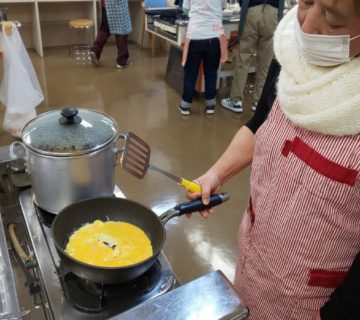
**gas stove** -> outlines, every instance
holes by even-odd
[[[19,197],[20,205],[30,237],[32,246],[34,251],[48,301],[48,306],[54,319],[106,319],[123,312],[147,300],[154,298],[171,290],[177,285],[175,277],[170,265],[163,253],[160,254],[158,259],[147,272],[138,278],[127,283],[108,285],[96,283],[79,278],[67,270],[61,263],[56,251],[52,237],[50,224],[52,215],[36,207],[33,200],[33,193],[30,188],[20,193]],[[119,197],[124,197],[117,187],[114,194]]]
[[[178,282],[172,268],[163,252],[161,252],[156,262],[145,274],[135,280],[119,285],[105,285],[80,279],[70,272],[61,264],[52,239],[51,226],[54,215],[37,208],[34,202],[29,178],[21,161],[11,161],[8,156],[8,147],[2,146],[0,150],[0,319],[34,319],[38,320],[59,319],[70,320],[87,319],[136,320],[202,319],[213,320],[223,319],[242,320],[247,318],[248,311],[228,279],[219,271],[215,271],[182,285]],[[117,187],[114,191],[115,197],[125,197]],[[13,245],[15,235],[18,243]]]

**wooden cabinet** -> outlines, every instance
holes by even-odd
[[[97,19],[96,0],[8,0],[1,5],[8,7],[8,20],[19,20],[22,23],[21,34],[26,47],[35,49],[38,54],[42,57],[44,56],[44,48],[56,45],[61,45],[70,44],[69,40],[70,36],[68,24],[68,20],[75,18],[86,18],[94,20],[97,26]],[[94,35],[97,29],[94,28]]]
[[[21,21],[22,27],[20,31],[24,42],[27,48],[34,48],[37,53],[42,57],[44,56],[44,48],[56,46],[68,45],[78,41],[76,37],[82,36],[71,34],[68,25],[68,20],[81,18],[92,19],[94,22],[93,35],[95,38],[98,27],[98,19],[100,10],[99,5],[99,0],[6,0],[1,2],[1,6],[8,7],[8,19]],[[140,19],[142,13],[141,4],[141,0],[129,0],[129,5],[133,26],[133,31],[129,36],[129,40],[140,43],[140,30],[141,24]]]
[[[37,12],[36,7],[35,0],[11,0],[11,2],[2,2],[1,5],[8,8],[8,19],[21,21],[21,33],[26,47],[34,48],[38,47],[37,45],[39,37],[38,30],[39,32],[39,25],[36,24],[37,18]]]

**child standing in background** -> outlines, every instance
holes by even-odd
[[[203,67],[205,79],[205,112],[210,115],[215,113],[216,99],[216,88],[217,72],[220,61],[225,62],[227,58],[227,44],[222,23],[222,11],[226,6],[226,0],[183,0],[183,11],[189,15],[189,21],[183,53],[184,78],[182,99],[179,108],[182,115],[190,115],[193,95],[201,61],[203,61]]]

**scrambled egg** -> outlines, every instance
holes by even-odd
[[[110,221],[104,222],[97,220],[90,224],[87,224],[77,230],[70,236],[69,241],[66,247],[65,252],[75,259],[95,266],[108,267],[119,267],[132,265],[142,261],[152,256],[153,252],[150,239],[146,235],[141,229],[131,224],[123,222],[118,222]]]

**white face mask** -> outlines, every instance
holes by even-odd
[[[350,39],[350,35],[325,35],[309,34],[302,31],[300,24],[296,17],[295,28],[295,36],[301,53],[307,62],[319,66],[336,66],[350,61],[350,41],[359,38],[359,35]]]

